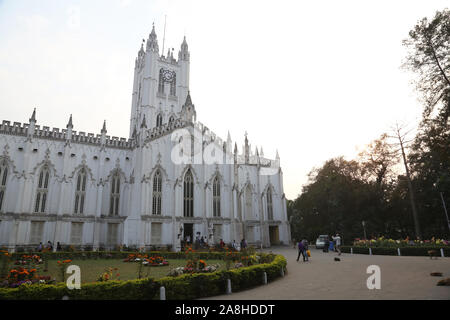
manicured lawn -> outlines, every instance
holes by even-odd
[[[76,265],[80,267],[81,271],[81,283],[96,282],[100,275],[108,268],[118,268],[118,270],[113,271],[114,279],[125,280],[138,279],[138,262],[123,262],[123,260],[115,259],[90,259],[88,260],[74,260],[68,265]],[[143,278],[147,277],[160,278],[167,276],[170,270],[174,268],[186,265],[186,260],[176,259],[168,259],[169,266],[153,267],[142,266],[141,277]],[[48,272],[43,272],[44,264],[39,265],[39,275],[49,275],[53,278],[55,278],[57,282],[61,282],[61,275],[56,260],[50,260],[48,263]],[[225,262],[221,260],[206,260],[206,264],[220,264],[220,270],[225,270]],[[115,277],[118,272],[119,277]]]

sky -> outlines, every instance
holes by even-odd
[[[190,76],[190,91],[197,113],[197,118],[225,141],[228,130],[241,151],[245,130],[252,148],[263,147],[265,157],[274,158],[277,149],[280,155],[286,197],[293,200],[300,193],[309,172],[331,158],[339,156],[352,159],[369,143],[388,130],[397,121],[414,126],[420,121],[422,108],[413,84],[414,75],[401,68],[407,53],[402,41],[418,21],[424,17],[432,18],[437,10],[449,7],[448,1],[369,1],[331,0],[327,1],[175,0],[142,1],[134,0],[63,1],[59,0],[0,0],[0,119],[27,123],[35,106],[38,124],[64,129],[71,113],[75,130],[99,134],[105,119],[109,135],[128,138],[134,62],[143,39],[147,39],[154,22],[161,49],[165,16],[166,24],[165,48],[174,48],[176,56],[185,35],[191,55]]]

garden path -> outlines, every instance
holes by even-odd
[[[309,262],[297,261],[297,249],[285,246],[272,248],[272,252],[284,255],[288,262],[287,267],[288,271],[284,278],[280,278],[266,285],[228,295],[224,295],[206,298],[216,300],[244,300],[248,299],[265,300],[275,300],[342,299],[346,300],[365,299],[450,299],[450,287],[436,286],[437,282],[443,277],[433,277],[429,274],[436,271],[442,272],[445,279],[450,276],[450,258],[441,258],[431,260],[427,257],[379,256],[375,255],[341,254],[339,263],[333,260],[337,253],[324,253],[320,250],[311,249],[311,257]],[[366,272],[368,265],[378,265],[381,270],[381,289],[369,290],[366,285],[367,279],[370,275]]]

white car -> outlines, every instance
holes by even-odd
[[[316,243],[316,249],[323,249],[325,246],[326,242],[329,238],[328,235],[321,235],[317,238]]]

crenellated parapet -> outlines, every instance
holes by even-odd
[[[34,130],[33,138],[61,141],[67,141],[67,129],[52,128],[44,126],[35,125]],[[26,137],[28,135],[28,131],[30,124],[26,123],[14,122],[11,125],[11,121],[3,120],[0,126],[0,134],[22,136]],[[72,130],[70,141],[74,143],[96,145],[101,146],[101,134],[87,133],[81,131],[79,132]],[[129,139],[106,135],[105,146],[111,148],[132,149],[133,145],[133,140]]]

